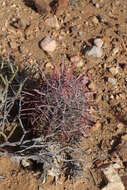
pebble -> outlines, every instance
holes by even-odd
[[[80,68],[81,67],[83,67],[84,63],[82,59],[78,62],[77,62],[76,66]]]
[[[70,59],[72,63],[76,63],[80,61],[80,57],[76,55],[72,57],[70,58],[72,59]]]
[[[42,49],[47,52],[50,53],[54,52],[57,46],[57,44],[55,40],[48,36],[46,37],[42,40],[41,39],[40,45],[41,49]]]
[[[104,174],[108,180],[108,184],[103,188],[101,189],[104,190],[125,190],[125,188],[119,175],[116,169],[113,165],[111,165],[109,166],[103,170]]]
[[[102,57],[103,53],[103,50],[100,48],[96,46],[93,46],[91,50],[89,51],[88,52],[88,56],[91,56],[99,58]]]
[[[91,49],[91,50],[88,51],[88,56],[91,56],[99,58],[102,57],[103,53],[102,47],[103,43],[102,39],[98,38],[94,40],[94,45]]]
[[[119,70],[119,68],[117,67],[112,67],[108,70],[113,74],[111,75],[115,75],[118,74]]]
[[[96,9],[97,7],[99,10],[100,6],[99,3],[96,3],[95,7],[96,5]]]
[[[30,166],[30,162],[28,160],[24,159],[22,159],[21,164],[23,167],[29,167]]]
[[[117,134],[121,134],[122,133],[125,131],[125,127],[123,123],[118,123],[117,128]],[[120,137],[123,138],[123,137],[124,136]]]
[[[99,24],[99,21],[97,17],[95,16],[93,16],[92,21],[95,25]]]
[[[96,46],[101,48],[103,44],[103,43],[102,39],[98,38],[94,40],[94,43]]]
[[[115,47],[117,48],[114,48],[112,52],[112,56],[115,56],[119,51],[119,47]]]
[[[118,80],[114,78],[110,78],[109,76],[108,81],[108,82],[112,84],[114,87],[116,85],[117,81]]]
[[[59,24],[56,16],[52,16],[54,17],[47,18],[45,21],[45,23],[49,26],[53,28],[59,29],[60,27],[60,25]]]
[[[80,56],[76,55],[76,56],[71,57],[71,59],[70,59],[72,63],[76,64],[76,66],[80,68],[81,67],[85,64],[84,63],[82,59],[81,60]]]

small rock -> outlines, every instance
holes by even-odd
[[[50,12],[50,8],[49,4],[47,0],[33,0],[33,1],[38,13],[42,15],[45,14],[49,14]]]
[[[121,134],[125,131],[125,127],[123,123],[118,123],[117,128],[117,132],[116,130],[117,134],[117,135]],[[123,138],[123,137],[124,136],[120,137]]]
[[[97,47],[101,48],[103,44],[103,43],[102,39],[98,38],[97,37],[94,41],[94,43]]]
[[[52,16],[54,17],[47,18],[45,21],[45,23],[49,26],[53,28],[59,29],[60,27],[60,25],[59,24],[56,16]]]
[[[102,47],[103,43],[103,41],[99,38],[98,38],[94,40],[94,44],[96,44],[91,48],[92,49],[88,51],[88,56],[91,56],[99,58],[102,57],[103,53]]]
[[[119,72],[119,68],[117,67],[112,67],[108,70],[113,74],[111,75],[115,75]]]
[[[76,66],[80,68],[81,67],[85,64],[84,63],[82,59],[78,62],[77,62]]]
[[[112,52],[112,56],[114,56],[119,52],[119,48],[117,47],[115,48],[114,48]]]
[[[30,166],[30,162],[28,160],[24,159],[22,159],[21,164],[24,168],[25,168]]]
[[[100,7],[99,3],[96,3],[95,7],[96,5],[96,8],[100,8]]]
[[[95,16],[93,16],[92,21],[96,26],[99,22],[98,18]]]
[[[50,53],[54,52],[57,46],[57,45],[56,41],[52,39],[48,36],[44,38],[40,43],[40,47],[45,51],[49,53]]]
[[[71,57],[71,62],[75,64],[76,64],[77,67],[82,67],[84,64],[83,60],[79,57],[81,56],[76,56],[78,55]]]
[[[70,59],[72,63],[76,63],[80,61],[80,57],[76,55],[76,56],[71,57],[71,59]]]
[[[106,176],[109,182],[104,188],[101,189],[103,190],[125,190],[125,188],[120,177],[121,176],[119,176],[117,171],[113,165],[112,165],[108,166],[108,167],[104,169],[104,173]]]
[[[108,82],[112,84],[114,87],[116,85],[117,81],[118,80],[114,78],[110,78],[109,76],[108,81]]]
[[[102,57],[103,53],[103,50],[100,48],[96,46],[93,46],[91,50],[89,51],[88,52],[88,56],[91,56],[99,58]]]
[[[114,163],[113,166],[114,169],[120,169],[121,167],[122,166],[118,163]]]

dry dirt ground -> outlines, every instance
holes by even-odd
[[[52,63],[60,64],[63,57],[65,62],[69,64],[72,57],[77,56],[83,61],[77,64],[77,70],[81,71],[85,70],[90,76],[90,81],[89,88],[96,91],[95,101],[99,111],[97,111],[97,122],[83,142],[84,147],[89,153],[86,159],[86,171],[83,179],[65,180],[61,178],[56,185],[52,183],[50,176],[46,184],[38,183],[34,172],[24,170],[18,166],[8,158],[2,157],[0,159],[0,186],[0,190],[40,190],[44,189],[69,190],[73,189],[80,190],[99,190],[105,188],[109,181],[103,170],[110,165],[117,164],[116,170],[120,177],[124,185],[124,189],[127,189],[127,128],[126,130],[127,124],[127,0],[70,0],[68,8],[57,15],[58,26],[52,26],[46,22],[47,18],[51,18],[53,15],[41,15],[32,7],[27,5],[26,1],[20,0],[0,0],[0,55],[7,57],[12,54],[21,69],[27,69],[29,73],[33,73],[34,77],[38,77],[38,62],[40,62],[42,71],[45,64],[47,68],[50,68]],[[95,58],[84,53],[83,46],[85,44],[92,47],[92,40],[98,37],[103,40],[103,56],[100,58]],[[50,55],[46,53],[40,48],[39,43],[42,39],[49,35],[57,41],[57,49]]]

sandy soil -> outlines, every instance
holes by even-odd
[[[57,185],[52,184],[52,179],[49,177],[48,181],[44,184],[39,183],[39,190],[44,189],[70,190],[74,189],[78,190],[82,189],[87,190],[100,190],[108,183],[104,175],[103,170],[107,165],[115,163],[120,163],[121,167],[119,170],[119,174],[127,188],[127,184],[125,184],[127,177],[127,132],[126,128],[127,122],[127,1],[123,0],[78,0],[80,1],[70,0],[70,4],[66,10],[61,12],[57,16],[59,27],[53,28],[47,24],[46,19],[52,17],[52,15],[41,15],[29,6],[22,0],[0,0],[0,54],[5,57],[13,55],[21,69],[27,68],[30,73],[34,74],[34,77],[38,77],[38,62],[41,62],[41,69],[43,70],[45,64],[47,68],[50,68],[52,63],[60,64],[63,57],[64,57],[65,62],[69,64],[70,60],[74,55],[79,56],[83,63],[82,65],[77,64],[77,70],[81,71],[85,70],[89,73],[91,80],[89,88],[96,91],[95,101],[98,107],[97,116],[97,124],[91,129],[90,133],[83,143],[84,148],[90,152],[86,159],[86,171],[83,179],[69,180],[65,180],[61,178]],[[0,157],[0,176],[4,176],[0,180],[0,190],[38,190],[38,182],[34,173],[22,169],[8,158],[4,158]],[[104,41],[103,50],[104,52],[102,58],[94,58],[83,53],[82,48],[84,43],[91,47],[91,40],[99,37]],[[49,35],[58,42],[57,48],[53,53],[49,55],[40,48],[39,43],[42,39]]]

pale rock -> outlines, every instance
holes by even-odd
[[[119,47],[115,47],[112,52],[112,56],[115,56],[119,51]]]
[[[72,57],[70,58],[72,59],[70,59],[72,63],[76,63],[80,61],[80,57],[76,55]]]
[[[45,21],[45,23],[49,26],[53,28],[59,29],[60,27],[60,25],[59,24],[56,16],[52,16],[54,17],[47,18]]]
[[[97,37],[94,41],[95,46],[99,47],[100,49],[102,47],[103,43],[102,39],[98,38]]]
[[[117,128],[121,130],[123,130],[125,127],[123,123],[121,121],[119,124],[118,122]]]
[[[28,160],[24,159],[23,160],[22,158],[21,163],[24,168],[27,167],[31,166],[30,165],[30,162]]]
[[[92,49],[88,51],[88,56],[93,56],[94,57],[101,58],[103,54],[103,50],[102,47],[103,43],[102,39],[98,38],[94,40],[94,44],[96,44],[91,48]]]
[[[121,167],[121,165],[117,163],[114,163],[113,166],[114,169],[120,169]]]
[[[40,47],[45,51],[49,53],[50,53],[54,52],[57,46],[57,45],[56,41],[51,38],[48,36],[44,38],[40,43]]]
[[[76,66],[79,67],[83,67],[84,63],[82,59],[78,62],[77,62]]]
[[[123,123],[118,123],[117,128],[117,132],[116,130],[117,134],[118,135],[124,132],[125,131],[125,127]],[[124,136],[120,137],[123,139]]]
[[[112,84],[114,87],[117,83],[117,79],[113,78],[110,78],[109,76],[108,81],[108,82]]]
[[[99,24],[99,21],[97,17],[95,16],[93,16],[92,21],[95,25]]]
[[[116,165],[111,165],[109,166],[103,170],[103,171],[109,182],[104,188],[101,189],[104,190],[125,190],[125,188],[119,175],[118,176],[117,168],[119,168],[120,168],[117,164],[117,167],[116,166]]]
[[[111,75],[115,75],[119,72],[119,68],[117,67],[112,67],[108,70],[113,74]]]
[[[94,46],[93,46],[91,50],[88,51],[88,56],[91,56],[99,58],[102,57],[103,53],[103,51],[100,47]]]
[[[80,56],[76,55],[76,56],[71,57],[71,62],[75,64],[76,64],[76,66],[80,68],[81,67],[85,64],[84,63],[82,59],[81,60]]]
[[[96,3],[96,8],[100,8],[100,7],[99,3]]]

